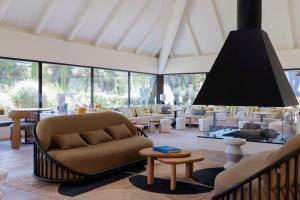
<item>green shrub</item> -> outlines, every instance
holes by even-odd
[[[9,92],[9,95],[14,106],[15,106],[18,108],[24,108],[37,107],[38,105],[38,86],[37,81],[29,80],[24,80],[26,81],[21,81],[17,83],[13,86]]]

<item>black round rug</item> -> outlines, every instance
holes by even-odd
[[[192,176],[194,180],[195,181],[202,184],[212,187],[214,187],[214,185],[215,179],[218,174],[224,170],[224,168],[205,168],[207,169],[198,170],[194,172],[193,171],[193,176]]]
[[[130,176],[129,180],[134,186],[138,188],[146,191],[151,192],[166,194],[193,194],[204,193],[212,191],[212,188],[207,187],[205,186],[188,183],[177,181],[176,184],[176,190],[171,192],[170,187],[170,180],[163,179],[159,178],[154,178],[154,184],[152,185],[148,185],[147,182],[147,177],[142,175],[136,175],[131,177]]]

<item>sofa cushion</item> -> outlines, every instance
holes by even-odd
[[[133,134],[128,128],[125,124],[121,124],[119,125],[111,126],[106,128],[106,130],[115,140],[124,139],[122,138],[132,137],[133,135]]]
[[[241,161],[237,164],[221,173],[216,177],[214,190],[217,193],[221,192],[245,179],[254,174],[265,167],[265,160],[269,158],[276,150],[272,150],[270,151],[266,151],[258,153],[247,158]]]
[[[105,142],[112,141],[113,139],[105,130],[101,129],[100,130],[92,131],[85,132],[81,134],[82,137],[88,144],[93,145]]]
[[[119,140],[115,140],[95,145],[91,145],[74,149],[64,150],[56,149],[52,149],[47,152],[51,157],[60,162],[64,165],[72,169],[85,174],[92,174],[110,169],[124,165],[135,161],[144,158],[139,155],[139,150],[154,146],[151,140],[145,137],[139,136],[131,137]]]
[[[77,133],[67,133],[69,134],[55,135],[53,137],[54,142],[58,145],[59,148],[66,150],[66,149],[70,149],[80,147],[89,145],[80,137],[81,136]]]

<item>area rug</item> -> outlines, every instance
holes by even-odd
[[[180,200],[178,199],[187,200],[204,200],[209,199],[213,196],[213,192],[209,192],[196,194],[187,194],[183,195],[171,194],[164,194],[147,191],[139,188],[130,183],[129,178],[134,176],[135,172],[128,177],[123,178],[119,180],[114,181],[108,184],[101,185],[100,187],[95,187],[88,191],[77,195],[73,197],[66,196],[59,193],[58,190],[60,184],[49,183],[37,180],[32,177],[24,177],[17,179],[7,181],[3,184],[7,186],[39,194],[49,198],[46,199],[59,199],[63,200],[76,199],[84,200],[86,199],[109,200],[168,200]],[[168,181],[170,176],[170,166],[159,162],[155,162],[155,177],[158,178],[163,179]],[[195,181],[185,179],[185,165],[179,165],[177,169],[177,182],[182,182],[195,184]],[[205,168],[220,167],[220,164],[218,164],[202,161],[204,162],[195,163],[195,170],[203,169]],[[146,172],[144,171],[142,172],[137,172],[136,176],[137,175],[141,175],[146,176]],[[168,187],[170,185],[167,183]]]
[[[224,171],[224,169],[223,167],[219,167],[217,168],[207,168],[195,171],[192,176],[195,181],[203,185],[209,186],[210,187],[214,187],[214,184],[216,176],[223,171]]]
[[[197,184],[188,183],[180,181],[176,181],[176,190],[172,191],[170,189],[170,180],[166,179],[156,178],[154,178],[154,184],[152,185],[148,185],[147,182],[147,176],[141,175],[136,175],[131,177],[130,176],[129,180],[134,186],[138,188],[146,191],[164,194],[175,194],[179,195],[180,194],[196,194],[209,192],[213,190],[213,188]]]

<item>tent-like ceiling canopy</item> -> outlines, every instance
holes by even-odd
[[[14,56],[7,52],[13,42],[17,39],[20,46],[35,42],[35,37],[39,41],[49,39],[49,50],[53,40],[62,40],[64,45],[78,44],[92,47],[91,49],[96,52],[98,48],[119,56],[126,55],[130,56],[131,60],[141,66],[144,60],[145,65],[156,65],[152,70],[142,69],[140,71],[163,73],[169,73],[181,71],[207,71],[215,58],[230,31],[236,29],[236,0],[0,0],[0,31],[1,42],[9,41],[6,48],[0,50],[0,56],[21,57],[27,58],[30,53],[20,53]],[[300,45],[300,0],[263,0],[263,29],[267,31],[276,50],[280,51],[278,57],[283,57],[282,61],[284,66],[292,68],[299,62],[300,53],[298,49]],[[42,60],[59,61],[58,56],[47,58],[40,55]],[[28,34],[21,39],[19,34],[14,39],[5,37],[12,37],[16,33],[23,33]],[[91,59],[81,54],[87,64],[94,64]],[[131,63],[121,59],[126,66]],[[8,30],[10,34],[1,34]],[[98,55],[102,53],[91,53],[91,55]],[[180,68],[186,64],[186,69]],[[40,49],[37,53],[45,50]],[[27,52],[31,50],[28,46]],[[86,52],[82,48],[80,51]],[[34,47],[31,52],[34,53]]]

